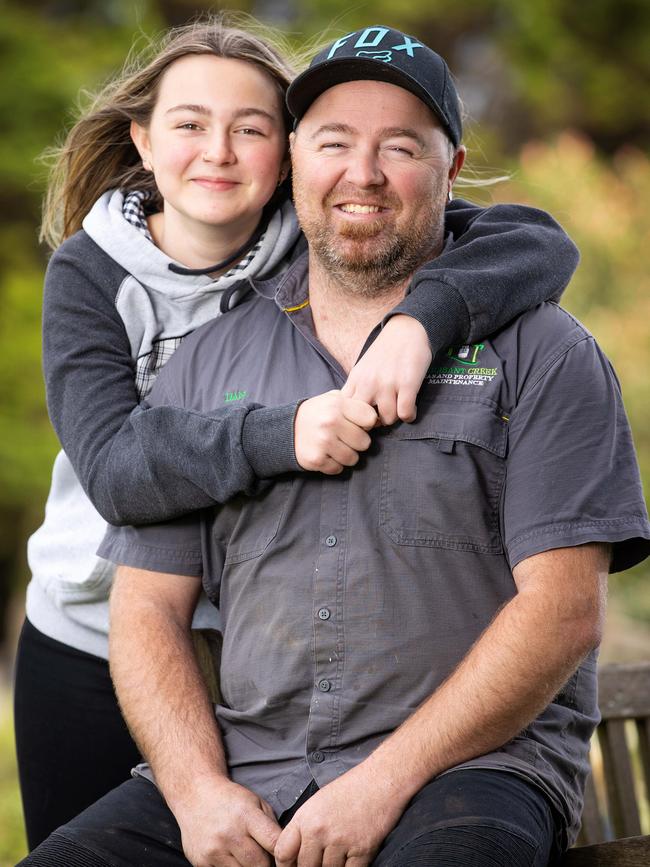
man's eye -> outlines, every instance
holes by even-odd
[[[254,128],[250,128],[246,127],[247,128],[241,128],[237,130],[237,133],[245,135],[256,136],[262,136],[265,134],[259,130]]]
[[[397,145],[389,145],[386,149],[399,155],[411,157],[415,154],[408,148]]]
[[[325,142],[321,145],[321,149],[330,149],[334,150],[339,149],[345,149],[345,144],[341,142]]]

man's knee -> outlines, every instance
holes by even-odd
[[[138,777],[122,784],[56,831],[24,860],[18,867],[106,867],[148,867],[154,863],[157,867],[188,867],[189,863],[183,855],[179,829],[173,815],[155,786],[148,781]]]
[[[539,847],[504,828],[481,825],[461,825],[453,827],[446,827],[429,830],[408,843],[387,862],[385,867],[448,867],[523,867],[537,867],[545,862],[538,859]]]
[[[387,838],[374,863],[374,867],[403,867],[407,865],[435,865],[439,867],[502,867],[545,867],[558,848],[558,827],[554,813],[542,792],[535,787],[511,774],[487,769],[462,769],[435,779],[425,786],[409,805],[395,828]]]
[[[29,855],[16,866],[19,867],[60,867],[64,865],[68,867],[112,867],[104,859],[74,842],[55,832]]]

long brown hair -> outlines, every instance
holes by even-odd
[[[152,193],[154,207],[162,209],[162,201],[152,173],[144,170],[140,157],[130,137],[130,125],[133,120],[143,127],[148,124],[156,102],[160,81],[167,68],[177,59],[190,54],[207,54],[249,62],[268,73],[278,90],[287,131],[291,128],[284,101],[285,92],[295,74],[294,63],[284,58],[291,55],[281,37],[246,16],[221,13],[204,17],[190,24],[168,30],[144,51],[129,55],[121,72],[98,93],[70,130],[61,146],[52,148],[45,155],[51,166],[48,186],[44,201],[40,239],[54,248],[81,227],[83,219],[97,199],[106,191],[114,188],[143,190]]]

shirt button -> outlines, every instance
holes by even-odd
[[[325,544],[329,547],[334,547],[337,543],[337,537],[334,535],[329,535],[325,540]]]
[[[323,752],[319,751],[314,751],[311,755],[311,759],[316,763],[321,763],[323,762],[325,757]]]
[[[325,621],[329,619],[331,615],[331,613],[329,609],[324,607],[320,609],[319,608],[318,615],[319,619],[323,621]]]
[[[330,681],[324,679],[318,682],[318,689],[323,692],[327,692],[331,689],[331,685]]]

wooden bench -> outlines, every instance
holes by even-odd
[[[642,836],[641,812],[650,823],[650,663],[603,665],[599,671],[599,701],[602,717],[595,736],[591,756],[592,772],[587,783],[581,830],[577,845],[566,854],[562,862],[563,867],[650,867],[650,835]],[[221,654],[221,635],[211,630],[193,633],[198,658],[212,701],[219,701],[218,678],[214,662]]]
[[[650,813],[650,663],[603,665],[599,671],[599,702],[602,719],[595,736],[591,757],[592,772],[587,784],[581,831],[577,845],[564,858],[562,867],[650,867],[650,835],[642,836],[641,814],[645,817],[646,828]]]

